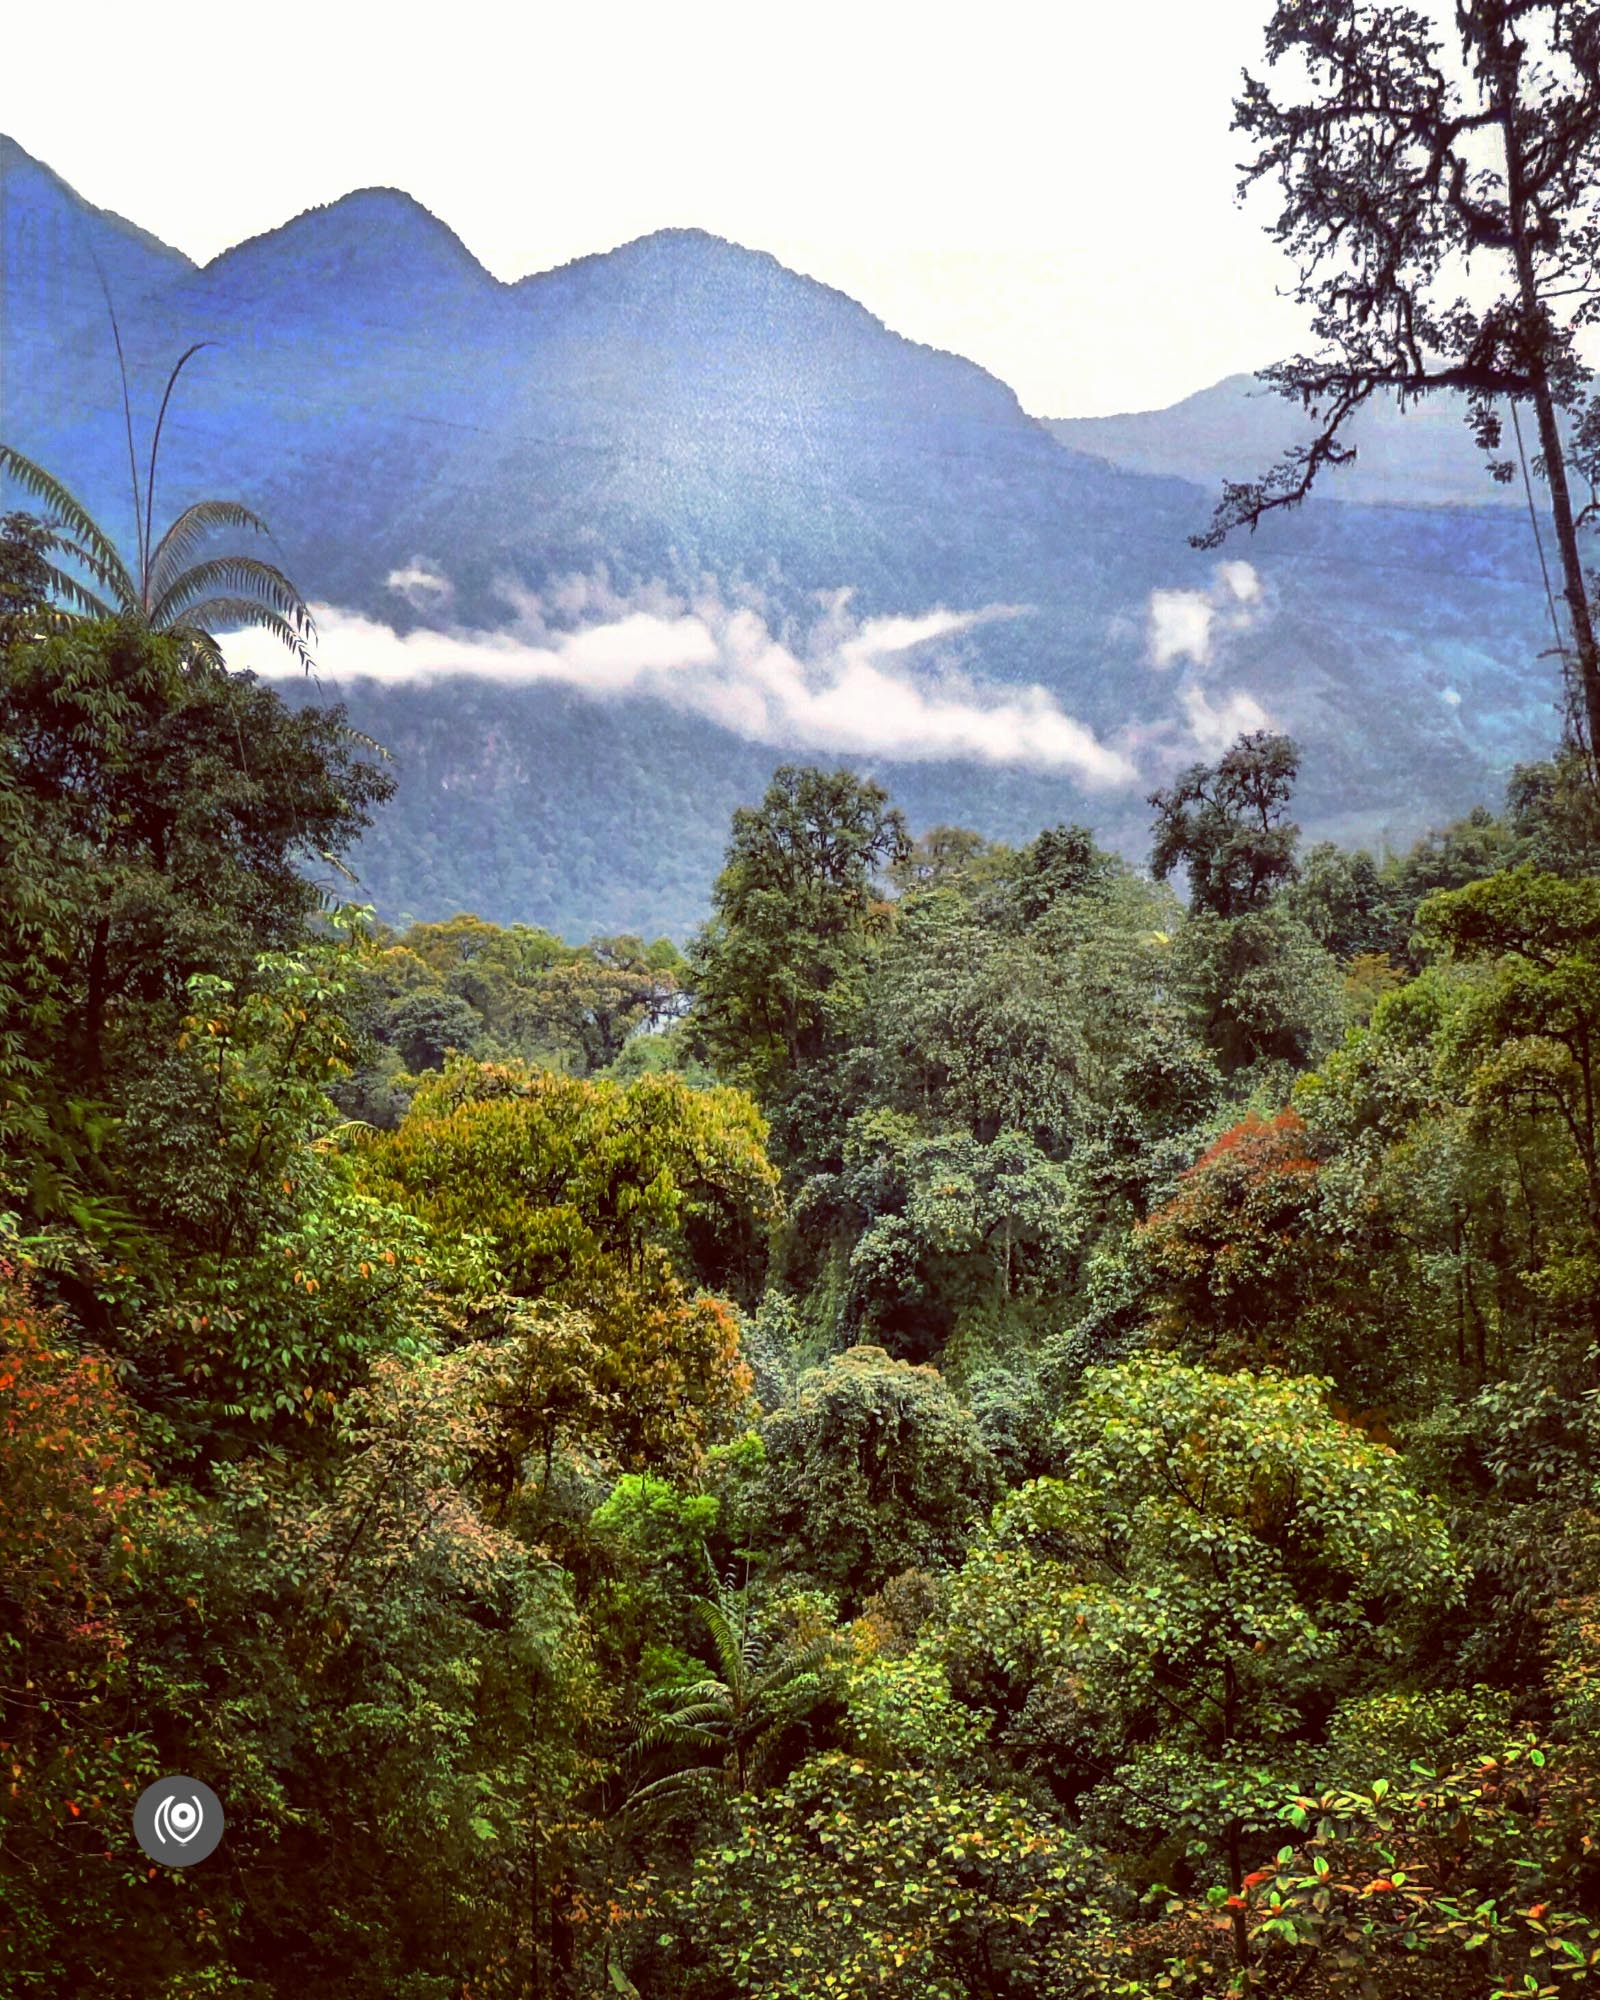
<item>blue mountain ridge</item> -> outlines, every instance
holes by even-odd
[[[858,617],[1013,608],[903,662],[925,689],[955,670],[998,689],[1038,684],[1101,737],[1133,744],[1138,779],[1093,792],[1065,772],[857,755],[922,824],[958,820],[1013,839],[1061,818],[1081,817],[1133,853],[1143,849],[1149,786],[1198,747],[1180,720],[1180,689],[1249,696],[1306,745],[1300,803],[1309,832],[1397,841],[1496,792],[1512,761],[1544,753],[1556,730],[1545,608],[1526,518],[1498,507],[1311,504],[1225,552],[1257,569],[1264,595],[1246,628],[1220,633],[1211,666],[1153,671],[1145,658],[1152,591],[1216,592],[1215,560],[1186,545],[1211,508],[1205,487],[1066,445],[978,365],[903,339],[846,296],[701,230],[668,230],[506,286],[484,271],[449,228],[400,191],[368,189],[302,215],[200,267],[86,202],[8,141],[0,200],[8,279],[0,328],[0,431],[64,478],[112,532],[132,538],[125,437],[96,264],[117,302],[141,434],[147,434],[167,366],[196,339],[215,343],[189,366],[165,432],[157,514],[209,493],[246,499],[272,522],[281,559],[309,597],[412,631],[444,614],[387,582],[419,567],[448,582],[453,626],[504,627],[509,593],[598,578],[615,602],[705,591],[750,599],[794,649],[841,590]],[[367,891],[389,915],[469,908],[566,930],[687,929],[703,914],[733,805],[751,799],[786,756],[836,762],[826,745],[751,741],[665,700],[457,678],[394,686],[336,678],[338,659],[324,651],[321,688],[395,753],[400,790],[358,857]],[[287,683],[289,699],[317,699],[317,684]],[[1222,454],[1214,475],[1251,468]]]
[[[1238,374],[1201,390],[1165,410],[1048,420],[1048,429],[1062,442],[1125,470],[1184,478],[1211,487],[1222,470],[1239,477],[1277,462],[1289,445],[1309,441],[1317,427],[1302,410],[1251,375]],[[1526,506],[1522,482],[1497,483],[1467,426],[1464,396],[1437,392],[1402,408],[1392,395],[1375,398],[1345,426],[1344,436],[1358,454],[1353,464],[1326,469],[1320,481],[1325,499],[1381,505],[1403,499],[1407,505]],[[1514,454],[1515,440],[1508,424],[1503,456]]]

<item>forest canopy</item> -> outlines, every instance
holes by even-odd
[[[1303,846],[1292,815],[1296,746],[1258,733],[1155,794],[1148,870],[1063,824],[1016,848],[947,826],[914,835],[880,787],[852,773],[787,767],[735,821],[709,919],[687,948],[454,917],[391,929],[338,898],[338,861],[390,782],[337,709],[289,708],[173,636],[103,619],[54,629],[28,594],[26,548],[13,560],[0,691],[0,1116],[0,1714],[6,1990],[379,1996],[1034,1996],[1546,1992],[1600,1970],[1597,1342],[1600,1338],[1600,928],[1592,790],[1577,758],[1519,771],[1507,798],[1396,857]],[[175,1768],[227,1799],[228,1836],[202,1876],[145,1868],[129,1837],[132,1798]]]
[[[1138,861],[1065,821],[1016,843],[911,818],[861,771],[784,763],[737,811],[695,935],[562,937],[458,910],[389,926],[354,898],[353,856],[395,789],[388,758],[343,712],[229,670],[215,627],[249,618],[307,660],[312,613],[277,568],[208,540],[265,528],[235,502],[201,501],[154,538],[155,442],[131,561],[49,472],[5,447],[0,469],[44,510],[0,517],[0,1994],[251,2000],[1545,2000],[1600,1987],[1600,668],[1584,534],[1600,519],[1600,421],[1582,341],[1599,316],[1600,10],[1559,0],[1461,0],[1450,47],[1409,8],[1281,0],[1236,110],[1317,346],[1267,373],[1318,426],[1276,469],[1226,488],[1207,542],[1304,500],[1365,402],[1459,389],[1485,451],[1501,452],[1500,404],[1533,414],[1552,530],[1560,747],[1403,854],[1305,842],[1295,811],[1303,748],[1267,726],[1161,775]],[[148,1865],[132,1810],[153,1779],[184,1772],[226,1803],[226,1837],[195,1869]],[[1440,295],[1464,256],[1498,273],[1486,304]]]

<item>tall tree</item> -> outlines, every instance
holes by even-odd
[[[1156,809],[1151,868],[1157,879],[1166,880],[1181,864],[1187,871],[1193,907],[1200,912],[1230,919],[1261,908],[1279,886],[1295,877],[1299,828],[1285,817],[1300,757],[1297,746],[1287,737],[1257,730],[1243,735],[1215,766],[1195,764],[1147,801]]]
[[[1296,296],[1311,309],[1317,348],[1264,371],[1269,381],[1316,419],[1317,433],[1259,479],[1229,483],[1202,546],[1306,497],[1323,466],[1350,462],[1347,423],[1373,396],[1464,392],[1476,439],[1492,454],[1502,447],[1502,405],[1532,406],[1570,628],[1573,726],[1600,753],[1600,646],[1586,586],[1580,529],[1593,518],[1600,470],[1600,409],[1577,340],[1600,319],[1600,7],[1580,0],[1454,0],[1441,19],[1418,7],[1358,0],[1279,0],[1266,32],[1267,63],[1302,81],[1278,91],[1247,73],[1234,124],[1255,146],[1240,189],[1276,182],[1283,202],[1271,232],[1300,264]],[[1469,304],[1462,287],[1494,274],[1489,303]],[[1515,461],[1495,458],[1494,476],[1511,479]],[[1586,506],[1574,494],[1578,478],[1593,490]]]
[[[824,1055],[861,1003],[865,966],[872,938],[889,913],[878,878],[910,853],[903,818],[880,787],[849,772],[785,766],[777,770],[760,807],[737,810],[727,860],[714,889],[714,915],[695,943],[692,961],[697,1017],[707,1045],[723,1070],[770,1101],[799,1067]]]
[[[124,625],[85,622],[37,641],[6,646],[0,662],[0,1131],[30,1131],[72,1177],[95,1145],[84,1122],[90,1104],[116,1118],[179,1052],[173,1042],[189,1009],[187,982],[198,973],[233,981],[241,994],[259,990],[259,955],[299,949],[322,896],[305,871],[319,859],[346,874],[342,858],[392,787],[386,773],[357,756],[340,710],[289,710],[271,689],[199,658],[186,661],[179,640]]]

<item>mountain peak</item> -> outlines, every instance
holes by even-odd
[[[453,230],[407,192],[389,187],[368,187],[309,208],[284,223],[228,249],[165,296],[174,320],[232,339],[246,323],[264,333],[367,325],[397,334],[420,327],[456,324],[507,291],[473,256]]]
[[[745,246],[696,226],[673,225],[650,232],[605,251],[588,253],[545,271],[528,275],[514,289],[528,296],[542,289],[578,292],[596,284],[607,289],[651,290],[714,289],[726,294],[766,295],[784,291],[793,299],[811,295],[825,298],[876,326],[880,324],[860,303],[785,266],[773,253]]]
[[[351,191],[327,203],[314,205],[279,225],[226,250],[204,267],[207,275],[229,266],[234,272],[256,265],[286,263],[315,276],[320,267],[383,264],[394,268],[409,261],[416,270],[451,276],[485,287],[498,288],[498,283],[447,224],[403,189],[375,186]]]
[[[173,272],[196,268],[184,253],[116,212],[96,206],[82,196],[52,168],[33,155],[12,136],[0,131],[0,204],[5,210],[7,237],[37,222],[47,210],[58,216],[71,214],[118,236],[127,244],[148,253],[152,264],[165,264]]]
[[[675,224],[522,279],[511,289],[522,303],[553,318],[577,312],[596,324],[670,343],[700,343],[708,353],[729,342],[783,356],[782,366],[814,370],[822,354],[872,356],[871,367],[890,370],[917,357],[939,375],[944,390],[977,400],[996,414],[1023,419],[1015,392],[972,360],[898,334],[850,294],[789,266],[768,250],[749,247],[699,227]]]

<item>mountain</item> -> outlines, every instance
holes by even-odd
[[[1216,488],[1221,477],[1246,478],[1268,469],[1290,445],[1310,441],[1316,427],[1297,405],[1274,392],[1253,375],[1231,376],[1165,409],[1099,417],[1049,420],[1048,429],[1063,443],[1127,471],[1179,477]],[[1347,440],[1358,449],[1355,463],[1327,471],[1318,482],[1324,497],[1347,503],[1435,506],[1526,505],[1522,484],[1495,482],[1465,423],[1465,398],[1449,392],[1401,408],[1392,396],[1371,401],[1346,427]],[[1514,448],[1508,428],[1506,453]]]
[[[80,311],[41,321],[31,300],[82,298],[111,255],[139,432],[146,435],[168,366],[195,339],[213,343],[188,369],[165,431],[158,514],[206,493],[244,498],[272,521],[283,563],[324,611],[320,683],[284,682],[295,701],[335,692],[396,758],[401,790],[359,857],[368,892],[389,913],[439,914],[461,906],[566,930],[687,929],[703,913],[731,814],[785,757],[854,761],[886,782],[917,824],[960,820],[1012,839],[1071,816],[1142,852],[1152,784],[1256,720],[1292,729],[1307,748],[1300,801],[1308,831],[1397,841],[1496,792],[1511,762],[1546,750],[1556,728],[1538,572],[1526,521],[1505,507],[1311,504],[1215,559],[1189,548],[1221,472],[1258,459],[1248,420],[1194,429],[1191,483],[1163,468],[1125,467],[1026,416],[1010,389],[972,363],[899,337],[856,302],[753,251],[694,230],[669,230],[506,286],[487,274],[443,223],[401,192],[369,189],[310,212],[197,268],[92,209],[54,233],[34,217],[76,201],[52,175],[7,154],[7,236],[48,246],[51,265],[4,299],[3,434],[65,478],[113,532],[131,534],[123,421],[104,321]]]
[[[53,339],[105,314],[101,276],[115,299],[132,301],[181,278],[195,268],[186,256],[124,219],[88,204],[54,173],[6,135],[0,133],[0,288],[4,297],[5,355],[10,366],[22,348]]]

